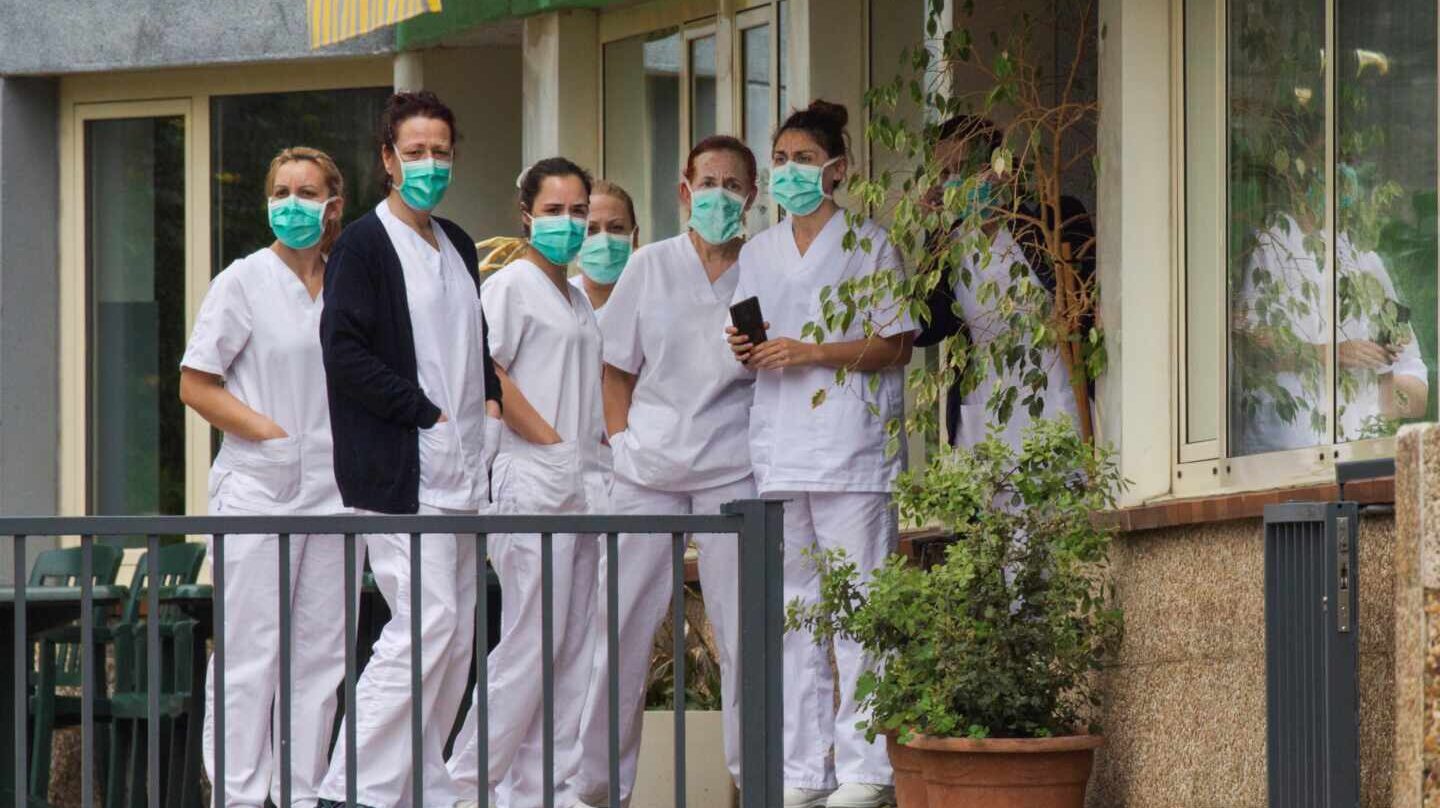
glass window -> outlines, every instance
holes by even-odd
[[[745,141],[757,152],[759,194],[747,217],[748,232],[756,234],[768,226],[773,206],[768,192],[770,163],[768,156],[770,135],[775,125],[773,118],[775,108],[771,82],[771,33],[769,24],[743,29],[741,36],[741,56],[744,71],[743,104],[743,133]]]
[[[1428,0],[1343,0],[1335,8],[1338,61],[1336,65],[1335,150],[1337,321],[1336,423],[1338,441],[1392,436],[1405,421],[1435,419],[1436,322],[1437,114],[1436,4]]]
[[[604,160],[606,178],[628,190],[634,199],[643,240],[654,241],[679,234],[677,190],[680,179],[680,163],[683,158],[680,147],[680,114],[682,37],[678,31],[670,30],[615,41],[604,45]]]
[[[281,149],[302,144],[322,150],[334,158],[345,180],[347,200],[345,218],[347,224],[374,207],[381,198],[379,169],[375,151],[374,128],[391,90],[383,87],[309,92],[218,96],[211,99],[212,212],[212,274],[273,241],[265,211],[267,193],[264,182],[271,160]]]
[[[1186,11],[1186,218],[1187,370],[1190,381],[1187,436],[1203,439],[1215,421],[1198,393],[1214,374],[1208,366],[1221,333],[1226,334],[1228,455],[1241,456],[1393,435],[1403,422],[1435,418],[1437,209],[1435,5],[1417,0],[1279,0],[1266,4],[1230,0],[1219,10],[1205,0],[1188,0]],[[1218,251],[1224,254],[1226,316],[1206,318]],[[1224,39],[1223,84],[1219,82],[1211,43]],[[1223,138],[1216,138],[1217,122],[1210,109],[1223,114]],[[1335,59],[1327,59],[1327,42],[1334,40]]]
[[[1244,455],[1330,443],[1332,431],[1328,377],[1331,355],[1331,292],[1327,213],[1330,190],[1327,182],[1326,71],[1326,10],[1324,0],[1290,0],[1264,5],[1231,0],[1228,36],[1229,370],[1229,418],[1231,455]]]
[[[89,420],[90,507],[95,514],[182,514],[185,510],[185,447],[184,412],[178,396],[178,368],[185,341],[185,120],[178,116],[89,121],[85,126],[85,201],[87,236]]]
[[[716,38],[713,34],[692,39],[689,44],[690,72],[690,101],[691,145],[717,133],[717,83]]]

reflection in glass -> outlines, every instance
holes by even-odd
[[[694,39],[690,43],[690,69],[691,145],[717,133],[717,85],[716,40],[714,34]]]
[[[1230,0],[1228,40],[1228,165],[1229,431],[1231,456],[1329,444],[1333,427],[1327,377],[1331,352],[1331,293],[1328,268],[1325,97],[1325,0],[1283,0],[1262,4]]]
[[[387,88],[355,89],[213,97],[211,101],[212,205],[211,218],[213,253],[210,272],[217,274],[232,262],[274,241],[264,209],[268,190],[262,186],[271,160],[281,149],[302,144],[327,152],[335,161],[344,178],[346,190],[345,220],[347,224],[375,207],[381,196],[373,130],[391,90]]]
[[[757,153],[759,194],[747,217],[748,232],[755,235],[768,226],[772,205],[768,190],[770,162],[767,158],[770,134],[775,124],[773,120],[774,100],[771,84],[771,54],[770,29],[767,24],[742,31],[742,58],[744,74],[743,111],[745,140]]]
[[[1393,435],[1404,421],[1434,419],[1433,388],[1436,363],[1436,116],[1437,70],[1435,44],[1436,10],[1434,0],[1343,0],[1336,5],[1338,53],[1336,68],[1336,249],[1338,317],[1336,395],[1338,440],[1347,441]]]
[[[178,367],[185,339],[185,123],[182,116],[90,121],[85,126],[85,194],[89,323],[89,456],[91,509],[96,514],[183,514],[185,509],[184,413],[178,395]]]
[[[673,29],[611,42],[604,45],[604,153],[606,178],[624,187],[633,196],[644,241],[665,239],[680,232],[677,196],[682,156],[680,145],[680,83],[681,35]]]

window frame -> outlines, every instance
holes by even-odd
[[[60,81],[59,128],[60,137],[59,300],[60,379],[59,512],[63,515],[86,515],[90,507],[89,288],[85,258],[86,250],[84,135],[87,121],[134,117],[183,116],[186,122],[185,261],[185,328],[188,336],[211,280],[211,153],[210,100],[215,96],[379,87],[393,87],[394,67],[390,56],[363,58],[65,76]],[[185,423],[185,512],[192,516],[208,511],[208,479],[211,456],[210,425],[187,409]]]
[[[1234,457],[1229,455],[1229,388],[1228,274],[1223,262],[1228,254],[1228,194],[1220,198],[1222,231],[1218,235],[1222,265],[1215,269],[1223,274],[1213,315],[1219,320],[1221,338],[1218,342],[1220,378],[1214,394],[1219,397],[1216,438],[1209,440],[1188,441],[1188,322],[1191,315],[1187,281],[1187,148],[1187,0],[1171,1],[1172,229],[1172,349],[1175,362],[1172,376],[1173,416],[1171,494],[1176,497],[1197,496],[1283,488],[1333,481],[1337,462],[1394,457],[1396,441],[1394,437],[1339,442],[1335,400],[1337,359],[1333,336],[1326,371],[1330,442],[1286,451]],[[1228,6],[1225,0],[1217,0],[1216,24],[1219,35],[1217,62],[1219,95],[1214,116],[1221,134],[1219,167],[1224,189],[1228,189]],[[1327,60],[1324,75],[1326,144],[1326,230],[1333,233],[1336,226],[1334,201],[1337,117],[1336,103],[1336,60]],[[1335,246],[1333,238],[1325,256],[1324,276],[1331,305],[1330,330],[1334,335],[1336,283]],[[1325,0],[1326,50],[1337,53],[1336,0]]]

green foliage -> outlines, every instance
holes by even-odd
[[[1099,294],[1093,275],[1080,269],[1094,258],[1094,238],[1066,244],[1066,234],[1089,231],[1089,214],[1067,221],[1060,216],[1062,197],[1093,187],[1096,168],[1093,134],[1099,111],[1085,57],[1095,46],[1095,0],[1076,3],[1052,2],[1047,14],[1018,14],[1007,32],[991,33],[985,20],[974,20],[974,3],[958,4],[954,28],[940,24],[946,3],[928,4],[927,36],[904,53],[901,73],[867,92],[868,120],[864,134],[878,165],[870,176],[852,175],[847,190],[860,209],[849,213],[845,248],[872,252],[872,240],[860,237],[860,224],[867,216],[883,222],[899,260],[871,276],[822,290],[818,317],[802,335],[818,341],[869,337],[905,316],[920,325],[932,320],[929,300],[935,289],[963,285],[977,298],[989,322],[984,335],[947,337],[936,365],[910,374],[914,413],[894,430],[933,437],[938,427],[934,413],[945,390],[955,383],[965,395],[998,378],[987,403],[995,420],[1005,424],[1017,411],[1042,416],[1050,362],[1066,361],[1075,379],[1095,378],[1106,370],[1103,332],[1092,320]],[[1013,254],[991,256],[992,236],[1002,228],[1034,245],[1037,275],[1056,278],[1055,293],[1036,282]],[[977,130],[942,138],[941,122],[963,113],[999,122],[999,143],[992,145],[989,131]],[[975,273],[992,260],[1010,262],[1011,283],[982,282]],[[1074,61],[1057,69],[1053,61],[1057,40],[1073,38]],[[1087,402],[1080,402],[1082,432],[1088,436]],[[957,83],[977,88],[960,94],[950,89]],[[918,108],[932,111],[924,120],[913,113]]]
[[[894,555],[865,585],[856,566],[840,551],[814,556],[821,573],[821,597],[815,604],[790,603],[787,626],[812,631],[819,642],[840,635],[858,642],[878,660],[875,672],[862,676],[857,695],[873,715],[865,728],[868,735],[915,732],[942,737],[1043,737],[1071,734],[1088,728],[1099,700],[1093,676],[1121,641],[1122,624],[1106,569],[1111,530],[1094,522],[1092,514],[1112,508],[1125,484],[1110,454],[1089,446],[1066,420],[1039,420],[1026,429],[1019,454],[994,435],[971,450],[953,450],[903,478],[895,495],[903,515],[922,523],[939,523],[957,535],[943,563],[925,571]]]

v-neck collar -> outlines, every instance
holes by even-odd
[[[796,262],[797,269],[805,269],[810,266],[818,248],[832,237],[831,232],[834,228],[843,226],[846,211],[838,208],[817,234],[806,251],[802,254],[799,249],[795,232],[795,218],[787,217],[786,221],[788,225],[783,235],[792,259]]]
[[[308,288],[300,278],[271,247],[266,246],[265,250],[274,271],[288,278],[288,282],[293,283],[298,293],[303,296],[304,303],[312,306],[317,304],[323,299],[323,285],[320,292],[312,297]]]
[[[577,290],[570,282],[566,282],[564,291],[555,285],[547,273],[534,262],[525,257],[516,261],[527,266],[544,286],[561,298],[566,307],[574,311],[575,303],[572,296],[574,292],[579,291],[588,304],[588,296],[583,290]]]
[[[723,294],[719,288],[720,284],[733,275],[738,278],[738,259],[729,266],[718,277],[711,281],[701,256],[688,231],[677,238],[684,240],[684,248],[691,267],[691,272],[712,298],[717,301],[728,302],[731,295]],[[735,283],[729,283],[732,293]]]

